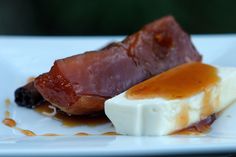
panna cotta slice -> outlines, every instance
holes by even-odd
[[[216,67],[198,62],[194,62],[181,65],[175,68],[169,70],[151,78],[132,87],[128,90],[110,99],[105,102],[105,113],[114,125],[117,133],[127,135],[133,135],[138,136],[149,135],[154,136],[167,135],[188,127],[204,119],[213,114],[221,111],[228,106],[234,101],[236,100],[236,68],[220,67]]]

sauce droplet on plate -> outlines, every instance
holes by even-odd
[[[42,136],[61,136],[63,135],[52,133],[47,133],[45,134],[40,135]]]
[[[5,118],[9,118],[10,116],[10,112],[9,111],[5,111]]]
[[[92,135],[87,133],[81,132],[77,133],[76,132],[75,136],[87,136]]]
[[[13,127],[12,128],[16,126],[16,122],[12,119],[10,118],[6,118],[2,121],[3,123],[4,124],[9,127]]]
[[[118,133],[114,132],[106,132],[101,135],[109,136],[113,136],[120,135]]]
[[[29,130],[26,130],[20,129],[21,133],[22,133],[27,136],[37,136],[35,133]]]
[[[8,99],[5,99],[5,105],[8,107],[11,103],[10,99],[6,98]]]

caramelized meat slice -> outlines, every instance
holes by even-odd
[[[94,51],[88,52],[63,59],[57,60],[49,72],[41,75],[35,79],[35,86],[45,99],[62,110],[70,114],[80,115],[89,114],[101,111],[104,109],[104,101],[126,90],[132,86],[155,75],[181,64],[193,61],[201,61],[201,56],[193,46],[189,37],[180,27],[176,22],[173,17],[168,16],[144,26],[140,31],[127,37],[123,42],[113,43],[99,51]]]

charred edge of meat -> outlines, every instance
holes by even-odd
[[[44,99],[34,86],[34,82],[31,82],[22,87],[18,88],[15,92],[15,101],[17,105],[24,107],[30,108],[34,108],[39,105],[43,100],[44,102]]]

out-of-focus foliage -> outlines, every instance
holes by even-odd
[[[146,23],[166,15],[173,15],[186,31],[193,34],[220,33],[236,33],[236,1],[234,0],[20,0],[0,0],[0,34],[43,35],[112,35],[129,34],[137,30]]]

